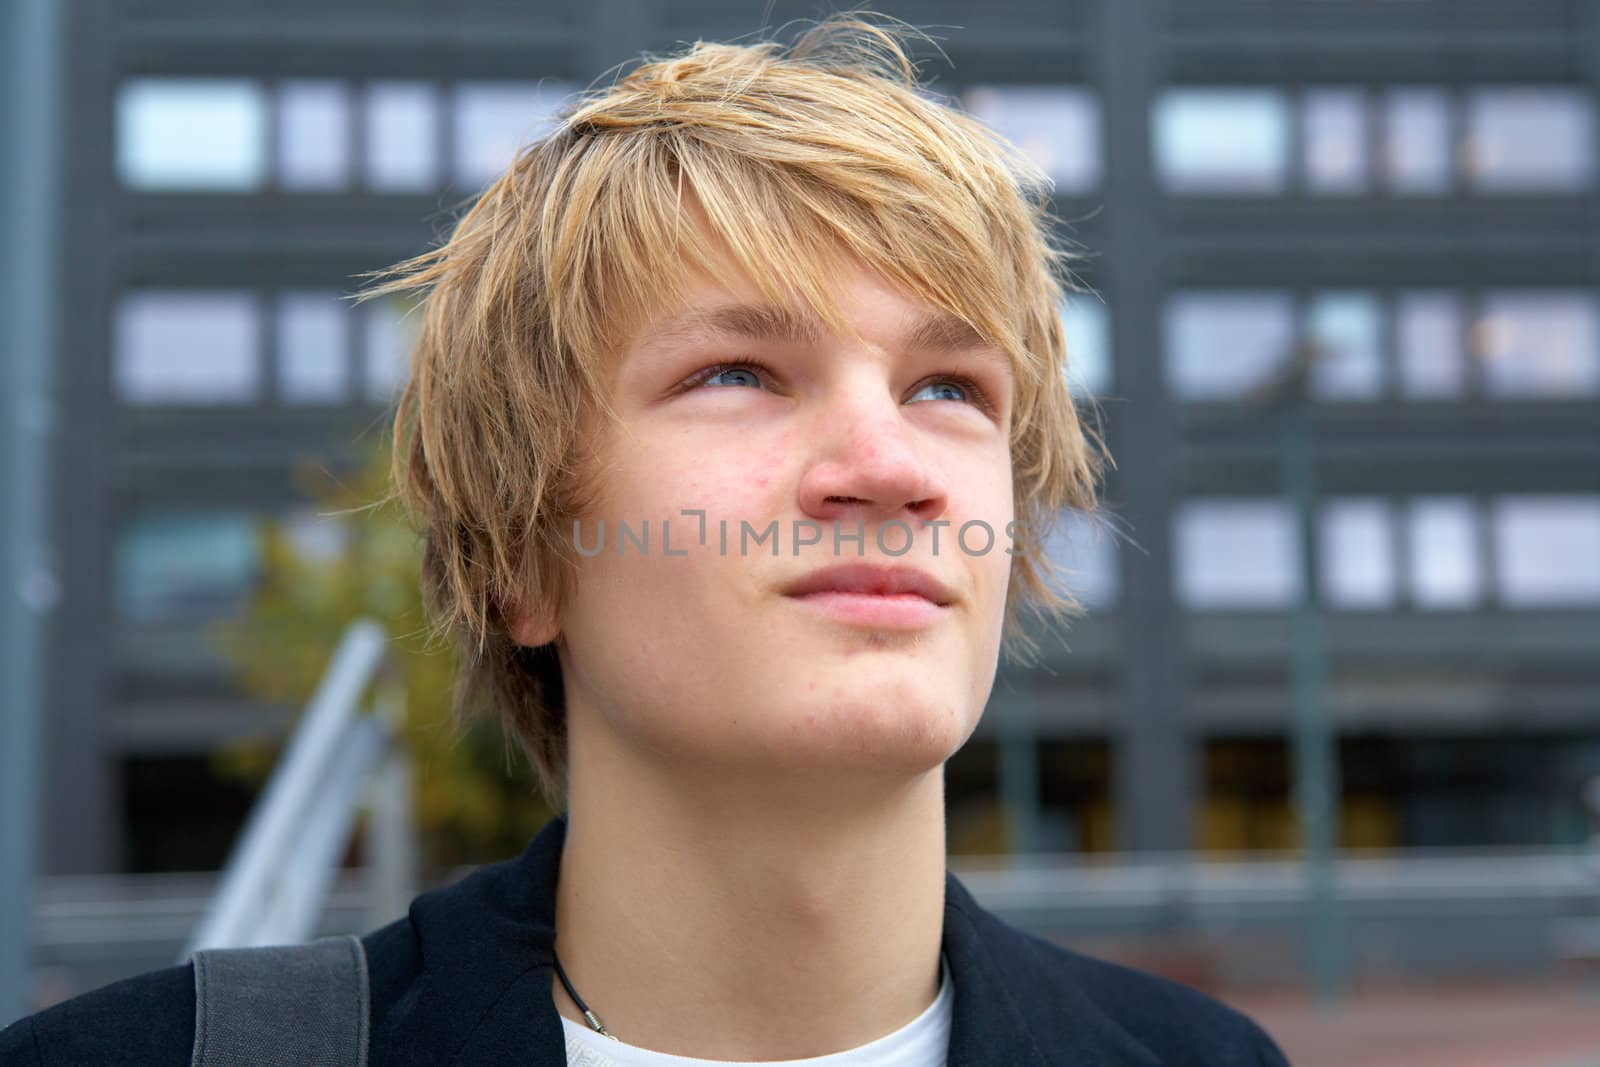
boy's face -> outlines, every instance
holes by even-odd
[[[1011,561],[1013,504],[1009,437],[1013,384],[1008,357],[932,307],[903,295],[872,274],[853,269],[839,275],[835,297],[856,338],[835,336],[794,309],[777,309],[739,275],[690,283],[684,304],[650,318],[623,347],[613,367],[611,394],[618,421],[599,430],[598,503],[580,523],[577,577],[559,625],[565,694],[574,732],[605,737],[664,767],[715,774],[721,783],[773,781],[773,774],[804,772],[878,778],[918,774],[938,766],[967,740],[987,700],[997,663]],[[838,570],[851,567],[895,569],[899,576]],[[526,628],[518,636],[537,644],[551,635]]]

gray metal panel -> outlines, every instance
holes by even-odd
[[[60,282],[55,231],[58,219],[57,177],[62,149],[57,138],[62,90],[62,18],[50,0],[33,0],[9,6],[0,16],[7,78],[0,90],[0,205],[9,239],[0,258],[0,294],[4,294],[5,358],[0,404],[0,668],[6,683],[0,694],[0,1027],[31,1010],[24,979],[33,933],[30,921],[39,856],[40,755],[49,721],[46,672],[40,669],[51,613],[57,602],[59,584],[52,552],[48,504],[53,438],[59,424],[53,390],[57,368],[55,295]]]
[[[61,433],[58,440],[55,515],[58,551],[69,564],[62,569],[62,603],[51,638],[49,662],[52,680],[50,732],[46,779],[49,783],[46,869],[53,874],[93,873],[120,869],[119,769],[104,743],[104,714],[112,696],[111,645],[114,628],[109,599],[111,552],[110,486],[117,461],[114,407],[108,392],[108,333],[114,264],[120,252],[118,198],[113,182],[111,11],[107,0],[79,0],[71,6],[67,85],[69,118],[61,124],[68,162],[62,173],[61,198],[70,207],[63,219],[60,255],[68,273],[61,291]]]
[[[1119,620],[1124,629],[1114,783],[1120,847],[1136,851],[1182,849],[1192,845],[1197,793],[1195,754],[1182,712],[1187,690],[1183,649],[1176,636],[1169,512],[1177,489],[1168,466],[1180,448],[1179,423],[1162,378],[1160,316],[1163,290],[1157,227],[1150,208],[1156,197],[1149,133],[1150,101],[1163,76],[1155,43],[1157,4],[1111,2],[1101,8],[1097,82],[1102,92],[1106,153],[1106,283],[1117,363],[1116,391],[1120,401],[1108,416],[1108,443],[1120,469],[1110,498],[1140,549],[1125,548],[1119,555],[1121,570]]]

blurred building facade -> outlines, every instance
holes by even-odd
[[[1394,847],[1567,844],[1583,838],[1582,782],[1600,772],[1600,165],[1600,0],[1200,0],[966,4],[885,0],[878,8],[938,34],[951,66],[930,55],[934,85],[1016,142],[1051,173],[1090,288],[1063,309],[1086,415],[1096,403],[1113,456],[1103,524],[1070,520],[1054,544],[1090,614],[1045,641],[1045,669],[1003,668],[985,723],[947,772],[954,850],[1277,849],[1294,844],[1288,618],[1306,587],[1279,464],[1279,431],[1256,397],[1298,348],[1315,343],[1307,412],[1316,445],[1316,592],[1327,610],[1328,711],[1336,731],[1344,843]],[[422,250],[571,93],[626,59],[695,38],[729,39],[821,13],[813,4],[622,0],[508,5],[504,0],[71,0],[57,539],[64,581],[50,668],[46,873],[203,869],[220,865],[251,798],[212,776],[206,757],[230,738],[286,730],[295,711],[246,698],[203,633],[237,608],[256,573],[256,524],[283,519],[314,549],[337,532],[307,511],[294,472],[307,462],[338,470],[370,442],[405,371],[407,323],[396,305],[348,305],[359,275]]]

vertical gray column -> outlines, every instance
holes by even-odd
[[[1121,555],[1121,655],[1113,783],[1121,848],[1142,851],[1184,849],[1192,845],[1193,808],[1196,798],[1194,759],[1182,709],[1186,689],[1182,637],[1173,596],[1170,525],[1172,500],[1181,486],[1181,430],[1163,380],[1160,324],[1164,283],[1155,215],[1160,211],[1152,167],[1150,109],[1161,83],[1159,60],[1165,3],[1101,0],[1095,66],[1104,112],[1106,237],[1102,286],[1108,299],[1116,364],[1115,403],[1108,406],[1107,442],[1119,466],[1111,485],[1110,502],[1127,521],[1139,548],[1125,547]]]
[[[58,386],[61,430],[55,444],[55,469],[63,473],[51,490],[56,548],[60,558],[61,605],[51,626],[47,662],[51,677],[44,780],[45,872],[53,874],[100,873],[121,868],[121,837],[116,811],[120,766],[107,741],[115,665],[110,573],[113,531],[117,412],[110,388],[109,358],[113,291],[127,241],[119,213],[123,200],[114,174],[112,116],[117,74],[114,46],[122,6],[108,0],[52,0],[70,13],[70,45],[62,54],[61,170],[58,181],[61,212],[55,238],[62,282],[51,303],[58,309]]]
[[[4,455],[0,457],[0,670],[5,683],[0,686],[0,1027],[28,1010],[27,965],[34,915],[33,884],[38,862],[38,769],[44,720],[45,678],[40,665],[48,614],[58,597],[47,518],[50,442],[55,420],[51,384],[55,359],[54,326],[56,278],[55,243],[60,17],[57,0],[17,0],[3,7],[7,79],[0,101],[6,113],[0,132],[0,180],[9,239],[0,246],[0,293],[10,296],[5,312],[3,420]]]
[[[996,682],[996,688],[1005,683],[1008,691],[997,699],[992,697],[988,714],[995,716],[996,735],[999,757],[1000,791],[1009,831],[1009,845],[1013,860],[1020,863],[1040,852],[1042,815],[1041,808],[1039,756],[1039,698],[1036,681],[1026,678],[1017,683]],[[1013,683],[1023,685],[1020,692],[1012,688]]]

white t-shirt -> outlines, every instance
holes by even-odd
[[[935,1001],[921,1015],[894,1032],[856,1048],[824,1056],[782,1061],[759,1061],[762,1067],[946,1067],[954,997],[953,981],[947,961],[941,955],[942,983]],[[569,1067],[756,1067],[744,1061],[714,1061],[657,1052],[623,1043],[562,1016]]]

